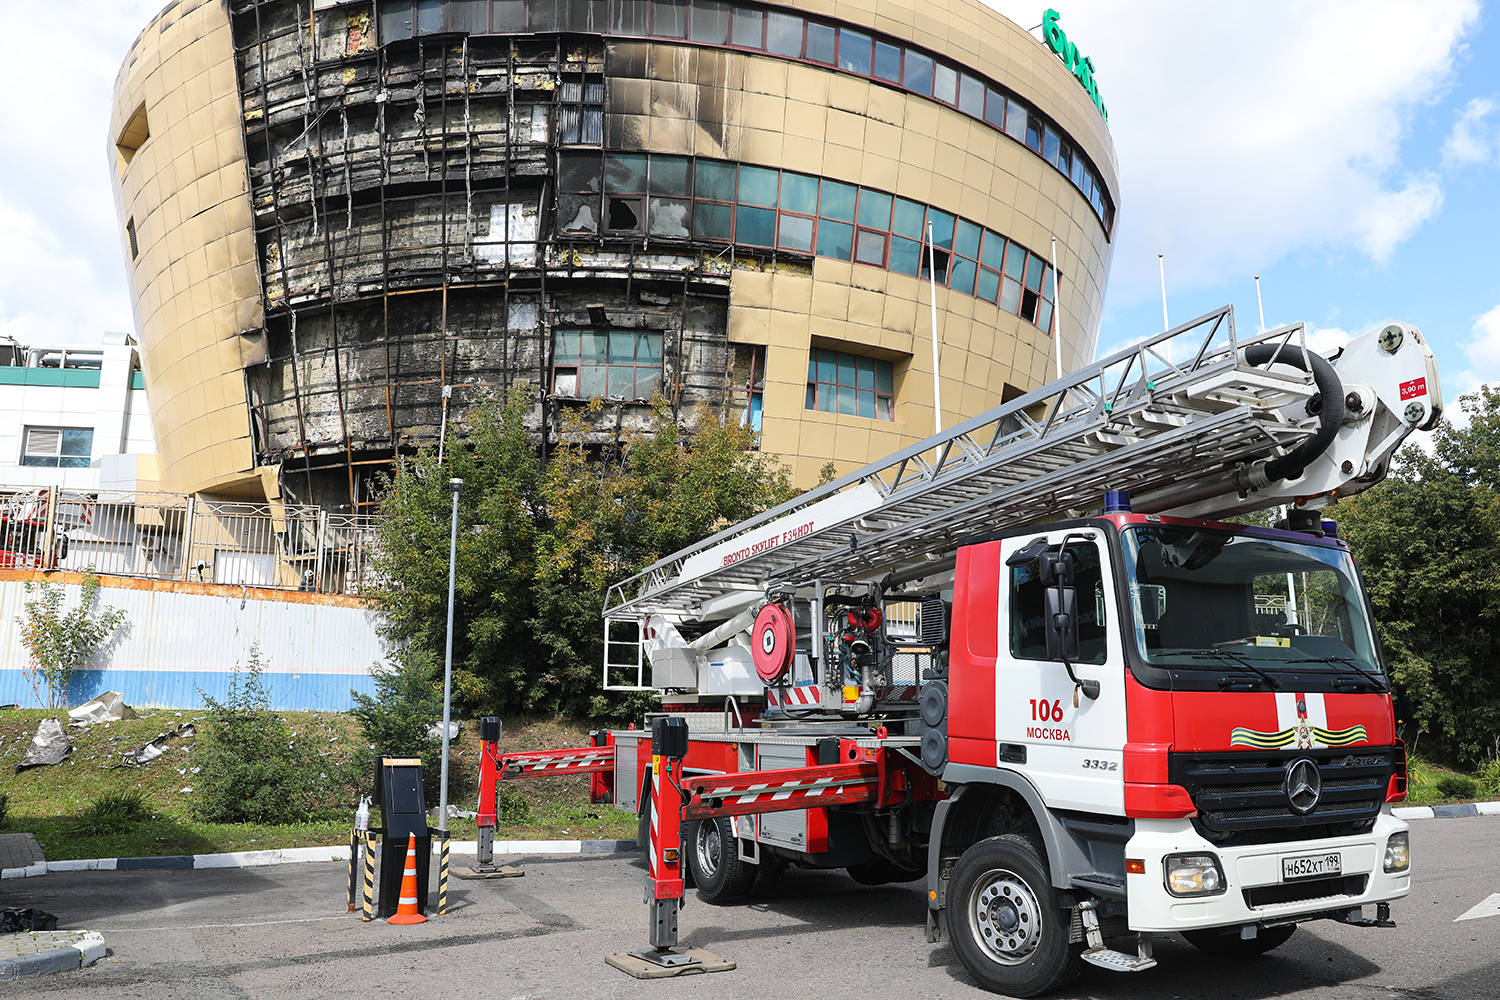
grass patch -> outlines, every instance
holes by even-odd
[[[1482,768],[1478,777],[1462,773],[1413,755],[1408,762],[1408,798],[1404,805],[1423,806],[1479,801],[1500,798],[1500,787],[1495,787],[1487,778],[1486,769]]]
[[[193,772],[196,737],[172,740],[166,753],[141,767],[118,767],[124,754],[189,720],[205,726],[207,712],[154,711],[139,718],[99,724],[85,731],[69,730],[75,749],[62,764],[14,773],[42,717],[67,717],[53,710],[0,710],[0,795],[8,798],[8,830],[34,833],[48,860],[195,854],[346,844],[357,803],[352,797],[345,808],[324,810],[303,822],[280,825],[200,822],[190,811],[202,779]],[[634,839],[635,815],[588,802],[588,776],[536,778],[503,782],[497,839]],[[317,752],[328,774],[343,774],[364,744],[355,720],[340,713],[280,712],[292,733],[323,748]],[[587,746],[589,725],[551,717],[506,718],[502,751]],[[471,811],[477,803],[479,747],[477,722],[466,722],[450,753],[450,803]],[[447,825],[456,840],[476,837],[474,820],[453,820]],[[140,801],[140,811],[106,829],[95,820],[119,817],[126,801]],[[373,775],[359,775],[354,783],[368,794]],[[423,763],[436,775],[441,762],[436,758]]]

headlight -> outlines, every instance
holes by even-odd
[[[1405,872],[1409,867],[1410,862],[1409,853],[1409,832],[1398,832],[1392,834],[1388,839],[1385,852],[1383,870],[1387,873]]]
[[[1165,884],[1168,892],[1175,896],[1192,896],[1215,895],[1223,893],[1227,889],[1226,881],[1215,856],[1210,854],[1171,855],[1164,859]]]

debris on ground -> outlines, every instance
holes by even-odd
[[[41,722],[22,760],[15,766],[16,774],[35,767],[60,764],[72,751],[73,745],[59,720],[54,718],[45,718]]]
[[[13,933],[33,931],[50,931],[56,929],[58,918],[53,914],[34,908],[29,907],[24,909],[10,908],[0,909],[0,933]]]
[[[86,728],[98,722],[123,720],[136,717],[135,713],[124,703],[122,693],[115,691],[109,691],[69,711],[70,725]]]
[[[441,739],[443,734],[443,723],[439,721],[430,724],[427,728],[426,734],[429,739]],[[450,740],[457,740],[460,734],[462,723],[459,721],[451,721],[448,725],[448,731]]]
[[[192,722],[180,724],[176,729],[161,734],[138,749],[127,752],[122,756],[122,766],[139,766],[157,758],[167,751],[172,740],[182,738],[190,738],[196,736],[196,728]]]

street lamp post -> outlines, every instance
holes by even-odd
[[[462,478],[451,478],[449,484],[452,494],[446,645],[443,697],[442,749],[441,753],[440,796],[438,829],[447,831],[451,701],[451,691],[456,565],[456,544],[458,524],[458,502],[463,483]]]

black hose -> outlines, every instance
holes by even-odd
[[[1273,360],[1311,372],[1321,398],[1320,420],[1317,432],[1290,453],[1268,463],[1263,471],[1271,482],[1301,477],[1306,466],[1323,453],[1334,439],[1343,420],[1345,407],[1342,383],[1332,365],[1322,356],[1295,346],[1270,343],[1258,343],[1245,348],[1244,361],[1251,365],[1265,365]]]

